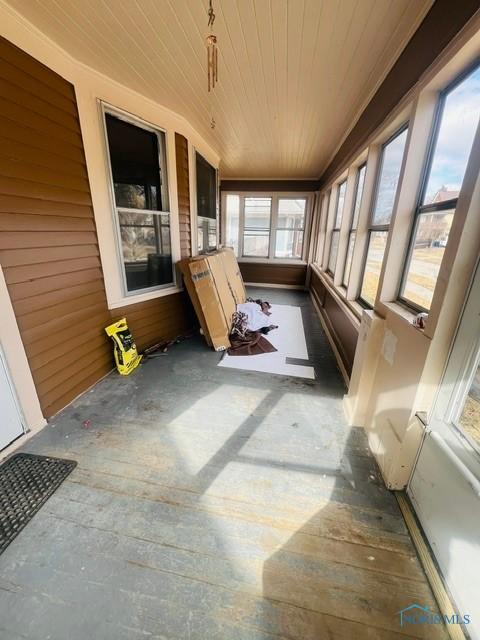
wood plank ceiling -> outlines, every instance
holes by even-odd
[[[213,0],[216,14],[215,30],[219,43],[219,82],[212,95],[207,92],[205,43],[208,0],[27,0],[7,0],[10,5],[76,59],[182,115],[205,137],[221,156],[221,173],[223,178],[317,178],[418,26],[432,4],[432,0]],[[209,127],[212,116],[217,124],[214,130]]]

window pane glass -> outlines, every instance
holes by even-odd
[[[338,189],[337,198],[337,202],[335,216],[335,223],[334,228],[340,228],[342,219],[346,190],[346,180],[339,185]]]
[[[413,247],[406,274],[402,297],[425,309],[430,309],[432,299],[441,263],[453,219],[454,209],[444,212],[421,214],[418,218],[417,227],[415,233]]]
[[[244,256],[268,257],[269,245],[269,239],[270,235],[269,231],[249,231],[245,230],[244,237]]]
[[[302,258],[303,238],[303,230],[286,229],[288,230],[277,230],[276,234],[275,257],[282,258]]]
[[[375,302],[379,281],[387,240],[388,232],[383,231],[381,232],[371,232],[369,242],[361,292],[361,298],[371,306],[373,307]]]
[[[457,423],[476,444],[480,446],[480,366],[475,374],[460,417]]]
[[[480,68],[477,69],[467,77],[448,94],[445,100],[429,177],[424,197],[423,204],[427,204],[457,198],[461,187],[467,163],[480,115]]]
[[[278,221],[277,226],[281,229],[303,229],[304,224],[306,201],[305,199],[287,199],[281,198],[278,202]]]
[[[235,254],[238,258],[239,252],[238,244],[239,240],[239,215],[240,197],[237,195],[226,195],[226,233],[225,237],[226,245],[234,248]]]
[[[196,153],[196,175],[197,197],[197,213],[198,217],[215,219],[217,214],[216,207],[216,199],[217,195],[216,182],[216,171],[200,154]]]
[[[350,276],[353,252],[355,242],[356,232],[352,231],[349,236],[349,241],[348,245],[343,278],[343,285],[348,286]]]
[[[171,247],[170,242],[170,223],[168,214],[150,214],[138,212],[118,212],[119,219],[123,258],[128,291],[168,284],[173,282]]]
[[[158,135],[164,145],[164,136],[163,132],[154,133],[124,121],[110,114],[106,114],[106,124],[109,150],[116,205],[119,207],[154,210],[168,210],[168,205],[164,201],[162,209],[161,175],[159,160]]]
[[[269,249],[270,229],[271,207],[271,198],[256,197],[245,197],[244,214],[244,256],[268,257]]]
[[[197,249],[198,253],[206,253],[204,252],[215,250],[217,245],[216,230],[217,226],[216,219],[200,217],[197,220]]]
[[[366,169],[366,164],[359,169],[357,180],[355,199],[351,228],[356,229],[358,224],[358,220],[360,209],[363,193],[365,177]]]
[[[372,223],[374,225],[389,225],[393,209],[398,183],[407,134],[407,130],[405,129],[385,146],[382,154],[380,174],[376,192],[375,204]]]
[[[328,263],[328,270],[334,275],[335,269],[338,250],[339,236],[340,231],[333,231],[332,234],[330,251]]]

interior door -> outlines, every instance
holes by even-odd
[[[4,448],[18,437],[24,433],[22,421],[10,382],[4,359],[0,349],[0,403],[1,409],[0,426],[0,450]]]
[[[408,489],[408,493],[430,544],[459,614],[464,615],[469,614],[471,621],[467,628],[472,640],[480,640],[480,375],[479,371],[480,353],[480,268],[478,268],[455,339],[433,413]]]

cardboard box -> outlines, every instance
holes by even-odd
[[[245,301],[246,295],[242,277],[233,251],[229,249],[222,250],[189,259],[183,260],[179,263],[179,267],[184,277],[185,285],[189,294],[207,343],[218,351],[227,349],[230,345],[229,336],[231,328],[233,312],[235,312],[237,303]]]

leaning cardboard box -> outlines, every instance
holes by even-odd
[[[238,303],[244,302],[246,298],[245,288],[238,264],[233,251],[229,249],[222,249],[212,253],[180,261],[179,266],[188,292],[207,343],[218,351],[227,349],[230,345],[229,337],[232,321],[232,317]]]

